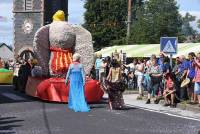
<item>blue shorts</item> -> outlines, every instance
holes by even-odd
[[[198,95],[200,95],[200,82],[195,82],[194,89],[194,93]]]

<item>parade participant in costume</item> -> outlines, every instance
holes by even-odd
[[[78,53],[82,55],[81,62],[84,67],[85,73],[88,77],[93,65],[94,57],[94,53],[92,41],[92,37],[89,31],[81,26],[76,25],[72,25],[65,21],[65,15],[63,11],[59,10],[53,15],[53,22],[50,24],[41,27],[35,34],[33,45],[33,50],[41,70],[34,72],[41,72],[42,74],[37,77],[35,73],[34,75],[36,78],[31,77],[27,85],[33,85],[26,88],[27,94],[38,97],[44,100],[60,102],[68,102],[68,96],[69,86],[66,86],[65,81],[66,75],[70,65],[72,62],[72,56],[74,53]],[[100,87],[97,80],[88,79],[85,83],[85,91],[87,101],[92,102],[96,102],[100,100],[103,96],[103,92]],[[30,90],[33,86],[37,89],[34,92]]]
[[[111,64],[112,64],[112,68],[111,66],[107,79],[107,85],[108,89],[107,89],[109,97],[109,105],[111,110],[114,109],[122,109],[124,105],[123,95],[122,94],[124,90],[123,83],[121,83],[121,73],[120,66],[117,60],[115,59],[114,59]]]
[[[70,88],[69,92],[68,107],[76,112],[88,112],[90,109],[87,104],[85,100],[84,92],[85,78],[83,66],[80,62],[80,60],[81,56],[77,53],[76,52],[73,56],[73,60],[72,64],[70,64],[66,78],[66,82],[67,84],[70,79]]]
[[[65,21],[65,15],[63,11],[59,10],[54,14],[52,23],[48,25],[46,25],[40,28],[36,33],[34,38],[33,47],[34,52],[38,61],[38,66],[39,64],[42,68],[43,72],[42,72],[44,76],[59,77],[63,77],[64,79],[66,74],[69,66],[72,61],[72,57],[73,53],[78,53],[83,56],[82,61],[84,67],[86,72],[86,75],[88,75],[93,65],[94,57],[94,52],[92,43],[92,39],[91,35],[87,30],[80,26],[76,25],[72,25]]]

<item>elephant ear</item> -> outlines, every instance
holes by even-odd
[[[75,25],[73,26],[74,30],[74,31],[76,35],[76,39],[75,52],[79,53],[82,57],[81,56],[81,61],[83,64],[86,75],[90,74],[90,72],[94,64],[94,53],[92,41],[92,37],[89,31],[88,31],[84,28],[81,26]]]
[[[43,26],[39,29],[38,30],[35,34],[33,44],[33,50],[36,57],[38,61],[38,65],[41,66],[42,70],[42,75],[44,76],[48,76],[49,74],[49,66],[50,52],[49,45],[50,47],[49,40],[49,29],[50,25],[46,25],[44,26]]]

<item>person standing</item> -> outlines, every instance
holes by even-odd
[[[0,68],[4,68],[4,63],[1,57],[0,58]]]
[[[187,76],[186,77],[190,79],[190,82],[187,87],[188,91],[188,95],[190,99],[190,103],[196,103],[196,95],[194,93],[194,84],[193,80],[195,76],[195,67],[193,65],[194,59],[196,56],[194,52],[190,52],[188,55],[189,61],[188,60],[189,66],[188,67]]]
[[[186,77],[189,66],[188,62],[183,54],[181,57],[180,55],[180,59],[181,63],[179,67],[179,71],[181,75],[180,79],[181,83]],[[187,100],[188,98],[187,87],[181,87],[180,90],[180,99],[183,100]]]
[[[23,62],[23,63],[20,67],[18,72],[19,84],[19,90],[23,93],[25,93],[25,90],[27,82],[29,76],[31,76],[31,72],[32,66],[31,61],[29,58],[27,61]]]
[[[13,59],[10,59],[8,63],[9,63],[9,70],[12,70],[13,72],[14,68],[15,63]]]
[[[129,79],[130,80],[129,83],[131,85],[133,85],[133,89],[137,89],[137,78],[135,74],[136,68],[136,64],[137,66],[138,60],[137,59],[133,59],[133,60],[130,64],[126,65],[123,65],[129,70],[129,74],[131,74],[132,75],[133,73],[133,78]]]
[[[113,54],[113,59],[116,59],[119,63],[120,61],[120,57],[118,52],[117,51],[116,49],[115,52]]]
[[[152,92],[155,91],[156,99],[154,102],[156,104],[160,103],[159,102],[158,94],[159,92],[159,87],[162,76],[162,72],[158,64],[157,65],[157,60],[158,59],[154,58],[152,59],[152,63],[150,67],[149,68],[147,73],[149,74],[151,80],[150,81],[150,85],[148,87],[148,98],[146,104],[150,104],[152,102],[150,101]]]
[[[172,71],[170,64],[170,60],[166,55],[163,59],[163,63],[161,67],[160,65],[160,69],[162,70],[162,75],[163,75],[162,79],[160,83],[159,90],[160,88],[160,97],[162,97],[163,93],[163,92],[165,89],[167,81],[169,77],[166,75],[171,75]]]
[[[13,80],[14,90],[18,90],[19,86],[19,79],[18,74],[21,64],[20,62],[16,62],[14,66],[13,75]]]
[[[108,87],[107,85],[108,89],[107,92],[108,90],[109,101],[109,105],[111,110],[114,109],[122,109],[124,105],[123,95],[122,94],[124,90],[123,83],[120,82],[121,78],[121,71],[120,66],[117,60],[115,59],[114,59],[111,64],[112,66],[109,71],[108,77],[107,78],[107,82],[106,80]]]
[[[8,61],[5,61],[4,64],[4,68],[8,70],[9,70],[9,65]]]
[[[66,76],[66,85],[68,85],[68,81],[70,81],[69,99],[68,100],[68,107],[76,112],[88,112],[91,110],[86,102],[84,92],[85,78],[83,65],[80,62],[80,58],[81,58],[80,54],[76,53],[73,56],[73,62],[74,63],[70,64],[67,75]]]
[[[197,57],[194,58],[195,73],[195,76],[193,81],[195,82],[194,89],[194,93],[198,96],[198,100],[199,106],[200,108],[200,52],[199,54],[198,52]]]
[[[179,66],[181,65],[180,58],[178,57],[176,57],[176,61],[174,66],[172,70],[172,74],[175,80],[174,79],[174,84],[176,92],[176,96],[177,95],[176,97],[178,97],[177,99],[181,98],[180,97],[180,92],[181,78],[181,74],[179,70],[180,67]]]
[[[124,64],[124,59],[122,50],[120,50],[119,57],[121,65],[122,64]]]
[[[138,99],[142,99],[141,98],[143,95],[143,86],[142,85],[144,77],[144,66],[143,61],[141,58],[139,61],[138,59],[138,64],[136,65],[136,69],[135,74],[137,77],[137,85],[139,90],[139,94]]]
[[[105,81],[106,75],[106,71],[107,61],[104,59],[102,59],[102,61],[100,65],[99,72],[99,81],[100,83],[104,83]]]
[[[96,60],[95,63],[96,76],[96,80],[99,80],[99,72],[100,66],[102,62],[102,55],[100,55],[102,54],[98,55]]]

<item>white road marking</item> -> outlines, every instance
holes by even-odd
[[[159,113],[171,116],[176,117],[187,119],[191,120],[198,121],[200,122],[200,119],[190,117],[179,115],[173,114],[166,112],[163,111],[163,112],[160,111],[147,108],[137,106],[128,104],[126,104],[126,106],[133,107],[147,111]]]
[[[2,95],[9,98],[13,100],[19,101],[26,100],[26,99],[20,96],[10,93],[1,93]]]

